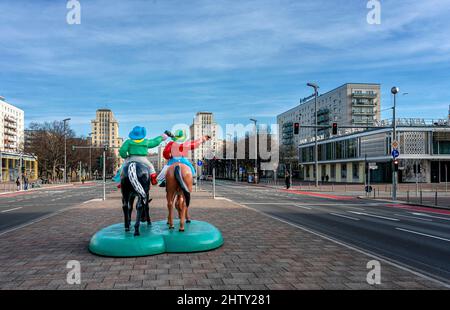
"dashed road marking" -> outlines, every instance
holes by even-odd
[[[414,231],[401,228],[396,227],[396,229],[402,231],[410,233],[424,236],[441,240],[445,241],[450,242],[450,239],[448,239],[441,237],[436,236],[423,233]]]

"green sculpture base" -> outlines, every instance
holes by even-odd
[[[167,252],[171,253],[208,251],[220,247],[223,243],[223,239],[219,230],[214,226],[206,222],[192,220],[191,223],[185,223],[185,232],[178,232],[179,220],[174,220],[175,229],[169,230],[168,226],[165,221],[160,221],[154,222],[149,226],[145,223],[141,223],[140,228],[140,236],[134,236],[134,222],[131,226],[130,232],[125,232],[123,223],[115,224],[107,227],[99,231],[91,238],[89,248],[92,253],[104,256],[115,257],[133,257],[154,255]]]

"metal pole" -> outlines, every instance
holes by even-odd
[[[82,175],[81,177],[82,171],[82,165],[80,160],[79,165],[79,180],[81,184],[82,179]]]
[[[418,172],[419,174],[417,162],[416,160],[415,162],[416,170],[415,168],[416,176],[416,198],[418,195]]]
[[[216,196],[216,182],[215,178],[216,180],[215,175],[215,167],[213,167],[213,197],[215,200]]]
[[[447,191],[447,164],[445,164],[445,191]]]
[[[21,153],[20,152],[19,163],[19,169],[18,173],[20,182],[20,188],[18,189],[22,190],[23,187],[22,176],[23,178],[22,173],[22,158],[23,154]]]
[[[64,128],[64,179],[64,183],[67,183],[67,137],[66,122],[70,120],[70,118],[67,118],[63,120]]]
[[[103,199],[105,202],[106,198],[106,152],[104,149],[103,154]]]
[[[66,121],[64,121],[64,175],[63,179],[64,183],[67,183],[67,176],[66,172],[67,166],[67,148],[66,129]]]
[[[393,140],[395,141],[397,140],[396,133],[396,96],[399,91],[399,88],[395,87],[391,88],[391,92],[394,96],[393,116]],[[398,174],[394,167],[394,160],[396,159],[393,159],[392,164],[393,173],[392,188],[392,200],[396,200],[397,198],[397,176]]]
[[[315,130],[315,165],[316,175],[315,186],[318,187],[318,180],[319,176],[318,165],[318,150],[317,131],[317,98],[318,92],[316,87],[315,89]]]
[[[370,188],[370,164],[368,167],[368,173],[367,188],[367,194],[370,195],[370,190],[369,192]]]
[[[236,164],[235,171],[235,180],[236,178],[235,182],[238,182],[239,169],[238,166],[237,154],[235,154],[236,158],[235,160]]]

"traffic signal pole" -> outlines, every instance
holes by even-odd
[[[107,200],[106,199],[106,146],[103,151],[103,201]]]
[[[72,146],[72,150],[79,149],[103,149],[103,200],[106,200],[106,151],[110,148],[119,148],[117,147],[113,147],[105,146],[101,147],[89,146]]]

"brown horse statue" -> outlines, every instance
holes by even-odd
[[[166,195],[168,211],[168,221],[169,229],[174,229],[173,216],[173,208],[174,204],[177,209],[180,222],[179,232],[183,232],[185,229],[185,222],[190,223],[190,218],[188,212],[188,208],[190,203],[193,180],[191,169],[187,166],[181,163],[173,163],[168,169],[166,175]]]

